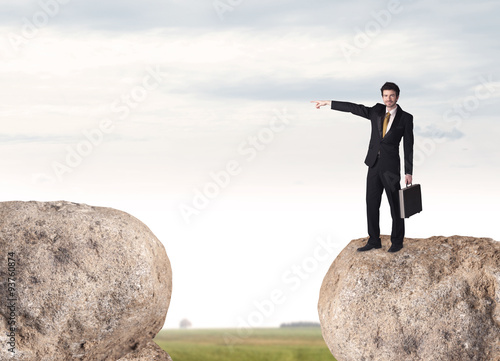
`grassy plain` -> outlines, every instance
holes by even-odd
[[[171,355],[173,361],[300,361],[335,361],[323,340],[320,328],[276,328],[274,329],[212,329],[162,330],[155,338],[156,343]]]

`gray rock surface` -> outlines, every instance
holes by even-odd
[[[353,240],[337,257],[326,274],[321,288],[318,309],[324,338],[331,352],[338,361],[500,361],[500,243],[490,239],[457,236],[422,239],[406,239],[403,250],[394,254],[387,253],[390,242],[389,237],[384,236],[382,249],[359,253],[356,249],[364,245],[368,239]]]
[[[172,287],[170,262],[162,244],[143,223],[126,213],[113,209],[61,201],[57,202],[0,202],[0,346],[0,360],[48,361],[71,360],[117,360],[131,352],[137,353],[150,349],[159,355],[159,351],[149,343],[163,326],[170,300]],[[12,313],[5,304],[8,292],[8,257],[15,260],[15,307]],[[15,355],[4,345],[10,340],[7,336],[12,316],[15,322]],[[157,360],[168,360],[165,352],[163,357]]]
[[[130,353],[123,357],[118,360],[120,361],[172,361],[171,357],[164,351],[153,341],[149,341],[145,346]]]

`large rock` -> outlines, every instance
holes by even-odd
[[[162,244],[143,223],[126,213],[112,209],[65,202],[2,202],[0,206],[0,360],[48,361],[71,360],[117,360],[130,353],[144,356],[144,349],[151,348],[152,339],[163,326],[171,296],[171,269],[168,257]],[[12,272],[15,283],[13,291],[14,305],[4,303],[9,293],[7,271]],[[7,344],[9,331],[15,339],[15,355]],[[15,332],[11,332],[9,322],[15,322]],[[14,260],[8,269],[8,257]],[[165,353],[159,360],[167,360]]]
[[[490,239],[454,236],[423,239],[406,239],[403,250],[394,254],[388,253],[389,237],[382,237],[384,248],[361,253],[355,250],[366,243],[367,239],[353,240],[336,258],[325,277],[321,289],[318,308],[324,338],[330,350],[338,361],[414,361],[500,361],[500,243]]]

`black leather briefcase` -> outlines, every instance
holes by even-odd
[[[410,185],[400,190],[399,190],[401,218],[408,218],[413,215],[422,211],[422,203],[421,188],[419,184],[414,185]]]

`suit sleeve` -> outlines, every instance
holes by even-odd
[[[349,112],[355,115],[370,119],[370,113],[372,109],[371,107],[367,107],[363,105],[359,104],[356,104],[348,102],[332,101],[331,104],[331,109],[345,112]]]
[[[409,114],[409,116],[405,125],[404,138],[404,147],[405,169],[405,174],[413,175],[413,148],[414,144],[413,123],[413,116]]]

